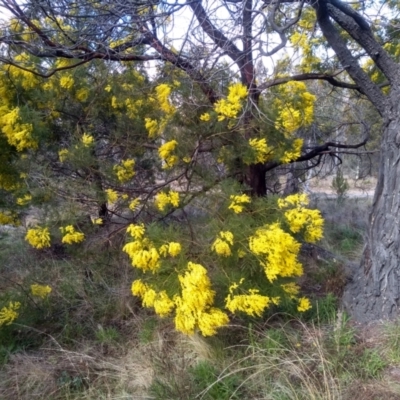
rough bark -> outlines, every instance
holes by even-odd
[[[379,176],[370,216],[369,231],[360,267],[355,270],[351,271],[352,278],[346,288],[343,298],[344,305],[354,319],[360,322],[365,322],[382,319],[392,319],[400,316],[400,179],[400,90],[396,89],[390,96],[392,106],[387,115],[383,128],[383,136],[381,144],[381,158]]]

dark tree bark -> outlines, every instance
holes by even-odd
[[[325,37],[335,52],[339,60],[356,83],[383,117],[380,166],[377,185],[369,221],[369,230],[360,266],[352,271],[349,282],[344,291],[343,303],[355,320],[362,322],[383,319],[392,319],[400,316],[400,121],[400,68],[375,39],[365,19],[353,10],[349,11],[346,5],[338,0],[320,0],[313,5],[316,11],[318,23]],[[390,95],[385,95],[378,86],[373,83],[360,67],[357,61],[348,48],[330,19],[332,19],[354,39],[369,55],[391,84]]]
[[[352,271],[352,277],[344,292],[343,302],[350,313],[357,321],[364,322],[382,319],[392,319],[400,316],[400,90],[395,90],[390,95],[392,106],[383,127],[383,134],[381,148],[380,170],[369,223],[369,231],[360,266],[357,270]]]

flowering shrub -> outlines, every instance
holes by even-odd
[[[152,308],[161,317],[170,316],[174,321],[176,329],[186,334],[192,334],[197,330],[205,336],[214,335],[220,327],[229,324],[230,314],[243,313],[253,317],[261,317],[267,309],[281,305],[283,298],[295,304],[299,312],[306,312],[312,305],[306,297],[299,297],[300,289],[293,279],[303,274],[303,268],[297,257],[300,249],[300,243],[296,238],[301,238],[306,241],[314,241],[322,236],[323,221],[319,211],[307,209],[308,199],[306,195],[293,195],[277,201],[279,213],[270,213],[271,204],[262,199],[252,200],[245,194],[230,195],[221,224],[230,230],[215,230],[214,240],[211,245],[211,256],[202,245],[196,250],[181,245],[183,238],[159,245],[160,237],[154,227],[149,229],[143,224],[131,224],[127,230],[132,239],[122,249],[127,253],[134,268],[139,270],[140,278],[135,280],[132,285],[132,294],[141,298],[144,307]],[[167,277],[168,285],[164,286],[162,277]],[[201,264],[196,261],[202,258],[209,260]],[[233,278],[241,275],[239,282]],[[175,237],[179,238],[179,232],[175,232]],[[247,204],[246,213],[242,207]],[[197,246],[192,242],[190,246]]]

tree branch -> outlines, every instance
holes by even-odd
[[[357,85],[341,81],[339,81],[334,77],[343,72],[343,70],[333,74],[315,73],[305,73],[291,76],[287,77],[277,78],[259,85],[258,89],[260,92],[271,87],[275,86],[292,81],[318,80],[325,80],[333,86],[343,88],[356,90],[362,92],[359,86]]]
[[[330,16],[363,48],[391,83],[399,82],[400,74],[399,66],[389,55],[379,43],[375,40],[367,22],[362,16],[339,0],[330,0],[331,4],[327,4]]]
[[[329,19],[329,15],[327,7],[327,0],[319,0],[313,4],[317,17],[317,21],[326,39],[336,54],[343,67],[359,87],[361,92],[365,94],[378,111],[381,116],[385,115],[387,99],[383,94],[377,85],[372,82],[368,76],[362,69],[346,45],[343,38],[340,35]]]

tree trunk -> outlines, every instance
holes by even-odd
[[[255,164],[251,165],[248,169],[248,173],[246,177],[246,182],[251,189],[252,196],[257,196],[259,197],[266,196],[267,192],[266,179],[266,170],[264,165],[259,163],[260,164]]]
[[[382,319],[390,319],[400,316],[400,164],[400,90],[392,89],[391,99],[393,107],[387,115],[383,128],[383,135],[381,147],[380,168],[377,186],[374,197],[372,209],[370,216],[368,237],[364,250],[360,267],[353,272],[351,281],[347,285],[343,298],[344,305],[356,321],[363,322]]]

